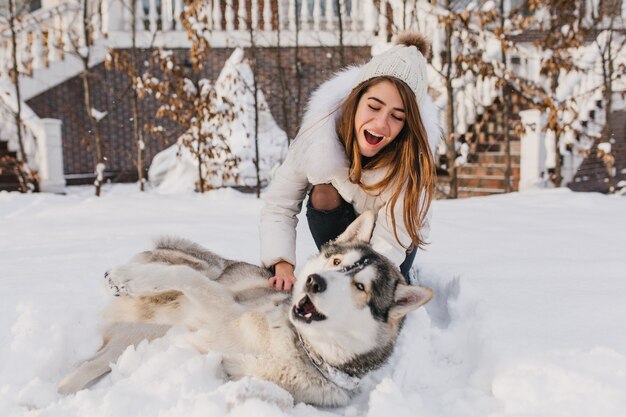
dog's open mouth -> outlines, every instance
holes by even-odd
[[[309,323],[313,321],[321,321],[326,319],[326,316],[319,312],[317,310],[315,306],[312,302],[308,295],[305,295],[298,303],[294,305],[292,310],[294,318]]]

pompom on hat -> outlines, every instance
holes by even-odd
[[[417,33],[406,33],[398,37],[395,46],[388,50],[373,57],[368,63],[363,66],[354,86],[355,87],[366,81],[376,77],[387,76],[396,78],[407,84],[415,94],[418,105],[421,104],[427,92],[428,83],[427,80],[427,63],[426,58],[430,52],[430,44],[426,38],[422,35]]]

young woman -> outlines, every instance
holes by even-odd
[[[437,112],[427,93],[426,56],[429,52],[429,44],[419,34],[407,34],[398,38],[397,44],[389,50],[374,57],[362,67],[348,68],[323,84],[311,97],[301,128],[288,153],[286,160],[277,171],[267,191],[261,217],[261,259],[264,266],[273,269],[275,275],[269,281],[276,289],[290,291],[294,283],[295,251],[297,215],[308,192],[307,220],[317,247],[335,238],[355,219],[356,214],[370,209],[378,215],[371,241],[373,248],[397,264],[407,279],[417,249],[425,243],[426,219],[434,187],[435,169],[431,148],[440,136]]]

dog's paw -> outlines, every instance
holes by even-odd
[[[117,267],[105,272],[104,277],[107,285],[112,292],[114,296],[131,295],[129,289],[129,283],[132,278],[132,274],[129,274],[127,268],[123,266]]]
[[[292,395],[284,389],[271,382],[249,377],[245,377],[239,380],[228,382],[218,389],[224,394],[229,410],[237,406],[250,399],[256,399],[273,404],[277,406],[284,411],[288,410],[294,407],[294,400]]]
[[[171,278],[168,274],[168,266],[161,264],[141,264],[129,263],[112,269],[105,274],[106,281],[109,287],[116,296],[123,295],[134,296],[138,296],[150,293],[155,293],[167,291],[172,289],[170,284]]]

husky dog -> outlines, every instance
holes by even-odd
[[[406,314],[426,303],[432,296],[431,289],[405,285],[403,276],[389,260],[373,251],[368,244],[374,224],[373,213],[366,212],[354,221],[343,234],[323,247],[320,254],[309,259],[300,273],[292,295],[274,291],[266,282],[272,273],[254,265],[225,259],[187,240],[166,238],[157,242],[154,250],[140,253],[127,264],[110,270],[105,276],[116,297],[104,313],[104,345],[94,356],[81,364],[59,383],[59,393],[69,394],[85,388],[110,370],[110,363],[115,362],[128,346],[163,336],[173,325],[186,329],[190,343],[201,352],[222,352],[222,367],[229,380],[249,376],[273,382],[290,392],[294,400],[320,406],[343,406],[357,392],[359,379],[369,372],[382,366],[391,354]]]

